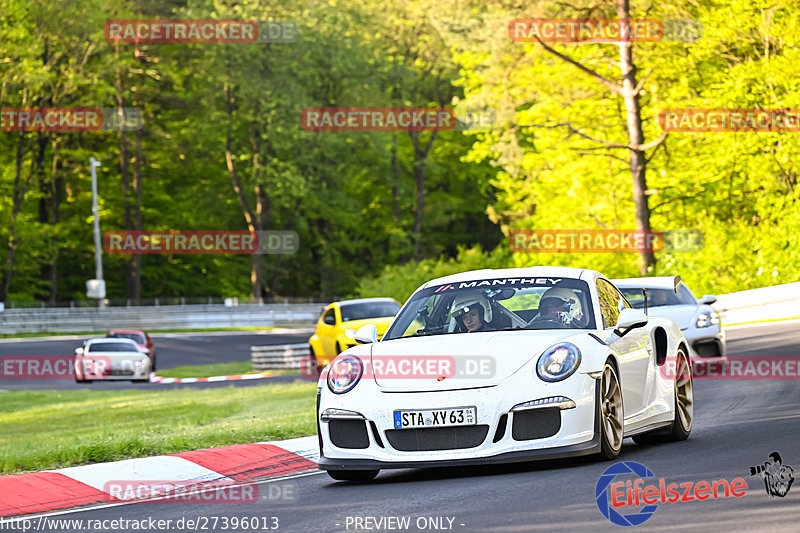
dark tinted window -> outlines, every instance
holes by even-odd
[[[343,322],[354,320],[358,320],[382,317],[391,317],[397,314],[400,308],[399,305],[393,302],[366,302],[368,303],[345,304],[340,307]]]
[[[139,352],[136,346],[127,343],[107,342],[98,342],[96,343],[92,343],[89,347],[89,352]]]
[[[335,312],[334,308],[331,308],[323,314],[323,322],[326,324],[331,325],[335,325],[336,322],[335,317]]]
[[[696,305],[697,303],[693,295],[685,285],[681,285],[677,294],[672,289],[647,289],[648,303],[648,307],[654,307],[676,305]],[[626,288],[621,291],[636,309],[642,309],[644,306],[644,300],[643,293],[641,288]]]
[[[133,333],[116,333],[107,335],[110,338],[124,338],[132,340],[138,344],[146,344],[145,340],[143,339],[142,335]]]

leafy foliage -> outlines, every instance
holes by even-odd
[[[269,0],[173,0],[169,2],[78,0],[60,6],[39,0],[0,0],[0,103],[3,107],[46,106],[140,107],[146,120],[141,135],[141,201],[125,183],[123,167],[134,173],[138,140],[133,132],[1,132],[0,145],[0,289],[8,283],[8,301],[83,299],[85,280],[94,277],[88,157],[100,159],[100,220],[104,231],[131,226],[131,210],[141,209],[142,229],[246,229],[260,219],[266,229],[292,229],[300,235],[301,249],[295,255],[251,257],[214,255],[146,255],[141,258],[141,296],[309,296],[386,295],[404,299],[425,280],[464,269],[542,264],[589,266],[613,277],[638,275],[634,254],[511,254],[505,240],[513,229],[633,229],[635,220],[627,149],[607,145],[627,143],[625,105],[592,77],[548,53],[538,44],[509,40],[508,21],[515,18],[614,18],[616,1],[564,3],[513,0],[401,1],[308,0],[292,3]],[[648,155],[647,194],[654,230],[689,229],[703,231],[706,245],[699,253],[658,253],[654,275],[680,274],[696,293],[720,293],[798,280],[800,201],[797,185],[800,139],[792,133],[672,133]],[[638,42],[633,45],[646,142],[659,138],[658,112],[670,108],[800,108],[799,2],[679,1],[667,4],[638,0],[630,3],[633,17],[697,20],[703,37],[692,42]],[[297,21],[299,41],[288,44],[115,44],[105,41],[102,27],[108,18],[228,18]],[[299,113],[306,107],[441,106],[464,110],[493,110],[497,120],[477,131],[439,131],[424,159],[414,147],[429,142],[431,133],[303,131]],[[619,79],[617,45],[556,43],[554,47],[609,79]],[[130,256],[104,256],[110,298],[130,297]],[[232,183],[231,166],[242,184],[238,194]],[[253,271],[260,272],[262,290],[253,287]]]

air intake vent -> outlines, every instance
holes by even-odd
[[[561,410],[557,407],[552,408],[548,408],[520,411],[513,413],[512,429],[512,436],[514,440],[521,441],[545,438],[557,434],[560,429],[561,421]]]
[[[496,432],[493,439],[493,443],[499,442],[504,436],[506,432],[508,415],[504,413],[500,418]]]
[[[364,420],[340,420],[334,419],[329,422],[329,432],[332,444],[338,447],[352,449],[364,449],[369,447],[369,441],[366,423]]]
[[[376,425],[374,421],[370,421],[369,423],[372,431],[373,437],[376,443],[379,447],[384,448],[384,444],[383,443]]]
[[[483,443],[489,431],[489,425],[476,425],[474,426],[464,426],[437,428],[387,430],[385,433],[390,445],[398,451],[426,451],[459,449],[476,447]]]

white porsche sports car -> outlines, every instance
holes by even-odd
[[[698,363],[705,358],[709,360],[727,361],[726,350],[726,337],[718,312],[710,305],[716,302],[716,297],[712,295],[705,295],[698,300],[684,283],[680,283],[678,289],[674,289],[676,284],[672,275],[668,277],[647,277],[611,280],[635,308],[642,309],[650,316],[659,316],[671,319],[677,323],[687,340],[690,351],[689,356]]]
[[[693,394],[688,345],[679,328],[669,319],[650,317],[634,308],[600,272],[561,266],[469,271],[433,280],[420,287],[404,305],[379,343],[373,325],[362,326],[354,335],[359,344],[343,352],[324,368],[318,384],[317,415],[321,468],[336,480],[370,480],[382,469],[500,463],[592,454],[609,459],[618,456],[625,436],[640,442],[687,439],[693,422]]]

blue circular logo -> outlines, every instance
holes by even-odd
[[[615,464],[606,469],[598,480],[596,487],[596,502],[600,511],[608,520],[617,525],[624,526],[632,526],[642,524],[652,516],[658,508],[658,504],[646,505],[637,512],[625,515],[620,514],[610,505],[611,499],[608,494],[608,487],[618,475],[633,475],[643,478],[655,477],[654,473],[642,464],[630,461],[623,461]]]

